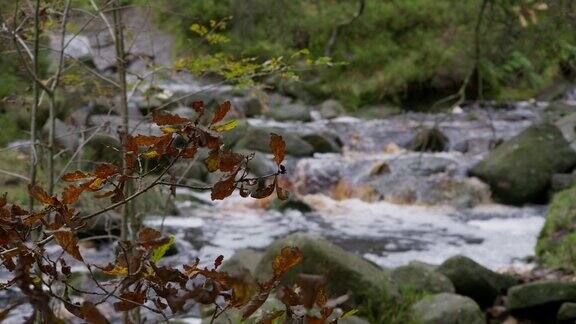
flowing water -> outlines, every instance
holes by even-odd
[[[485,186],[467,176],[467,172],[488,150],[493,140],[510,138],[538,120],[543,104],[522,102],[505,109],[469,109],[440,114],[411,113],[380,120],[363,120],[345,116],[334,120],[318,120],[308,123],[285,122],[281,123],[262,119],[251,119],[250,124],[281,128],[290,132],[303,133],[329,130],[338,133],[344,143],[344,154],[318,154],[309,158],[287,160],[288,175],[298,196],[314,209],[310,213],[294,210],[280,211],[263,209],[251,200],[238,197],[222,202],[212,203],[207,195],[181,190],[180,194],[206,201],[206,206],[187,201],[180,203],[181,216],[151,217],[146,222],[155,225],[162,224],[177,236],[181,251],[202,260],[213,260],[219,253],[229,257],[238,249],[249,248],[262,250],[276,238],[295,232],[304,232],[322,235],[345,249],[358,253],[384,267],[394,267],[416,260],[437,264],[455,254],[464,254],[491,268],[499,270],[524,264],[523,259],[533,253],[537,236],[544,221],[545,206],[512,207],[495,204],[486,198],[490,194]],[[438,153],[409,152],[403,149],[421,126],[438,126],[450,140],[449,151]],[[372,183],[380,192],[377,199],[358,199],[365,183]],[[342,181],[349,185],[348,196],[335,197],[334,185]],[[374,168],[385,164],[389,169],[386,175],[374,180]],[[403,199],[406,192],[410,193],[410,199]]]

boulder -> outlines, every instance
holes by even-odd
[[[332,119],[340,116],[344,114],[345,110],[343,106],[338,100],[330,99],[325,101],[320,105],[319,110],[319,111],[321,118],[326,119]]]
[[[570,319],[573,323],[576,319],[576,303],[568,302],[562,304],[558,311],[557,315],[557,319],[561,321],[570,321]]]
[[[443,293],[441,292],[455,293],[455,288],[451,281],[444,275],[431,269],[427,266],[416,263],[411,263],[411,264],[394,269],[391,273],[391,277],[401,289],[407,289],[420,292],[431,293]]]
[[[456,256],[447,260],[439,266],[437,271],[443,274],[450,279],[454,286],[456,293],[462,295],[469,297],[476,301],[480,306],[485,307],[491,306],[498,295],[505,293],[507,289],[517,283],[516,279],[511,277],[494,272],[482,266],[470,258],[463,256]]]
[[[250,173],[258,177],[268,175],[277,171],[277,167],[276,163],[272,160],[272,155],[260,152],[254,151],[248,151],[245,150],[241,151],[236,152],[241,154],[246,155],[254,154],[253,158],[249,161],[248,166]]]
[[[240,273],[246,270],[252,275],[256,274],[255,273],[256,267],[262,258],[263,253],[248,249],[244,249],[236,251],[232,257],[224,261],[220,269],[221,270],[233,275]]]
[[[482,324],[486,323],[485,316],[475,302],[470,298],[450,293],[442,293],[426,297],[411,307],[412,316],[415,323],[424,324]]]
[[[289,198],[286,200],[275,199],[269,208],[280,211],[293,210],[297,210],[303,213],[310,212],[314,209],[308,204],[292,194],[291,194]]]
[[[541,202],[550,186],[552,174],[570,171],[576,164],[576,155],[558,128],[549,124],[532,126],[510,140],[500,145],[486,156],[482,161],[473,167],[470,173],[490,185],[494,197],[501,202],[519,205],[531,202]]]
[[[294,246],[299,248],[304,256],[302,262],[286,274],[282,280],[284,284],[293,285],[298,274],[302,273],[309,274],[323,275],[328,281],[326,288],[328,296],[338,296],[350,293],[350,302],[355,305],[361,305],[363,301],[370,299],[382,304],[379,309],[385,310],[383,303],[398,298],[399,294],[394,283],[384,271],[372,263],[358,256],[343,249],[320,237],[306,234],[293,234],[276,241],[268,247],[262,259],[255,270],[259,283],[268,280],[272,277],[272,263],[276,255],[286,246]]]
[[[562,304],[566,302],[576,302],[576,283],[570,282],[545,281],[541,282],[535,282],[519,285],[511,288],[508,292],[506,302],[506,306],[513,315],[524,318],[537,318],[540,320],[551,319],[555,319]]]
[[[244,150],[258,151],[267,153],[271,153],[271,150],[269,146],[270,136],[271,133],[276,133],[282,136],[286,144],[286,154],[294,156],[311,156],[314,152],[314,148],[304,140],[297,136],[280,130],[262,127],[249,127],[244,137],[242,138],[236,143],[235,148],[237,150],[246,149]]]
[[[449,144],[449,140],[447,136],[441,132],[438,128],[425,128],[420,130],[412,140],[407,148],[413,151],[426,152],[439,152],[444,151],[448,148]]]
[[[272,107],[266,112],[266,116],[275,120],[280,121],[299,121],[306,122],[311,121],[310,109],[302,104],[296,103],[290,104],[278,107]]]
[[[576,256],[576,251],[574,247],[576,243],[576,233],[574,230],[574,225],[576,221],[576,187],[572,187],[555,194],[547,209],[546,220],[544,225],[539,235],[536,246],[536,253],[541,263],[548,267],[555,268],[563,268],[571,270],[576,269],[576,266],[573,261]]]
[[[342,148],[343,144],[341,140],[338,135],[330,132],[318,132],[307,134],[302,136],[302,139],[308,143],[313,147],[315,152],[322,153],[342,153]]]

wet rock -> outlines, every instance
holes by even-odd
[[[315,152],[322,153],[342,153],[342,142],[338,136],[339,135],[329,132],[317,132],[308,134],[302,136],[302,139],[307,142],[313,147]]]
[[[568,321],[572,320],[572,321],[576,320],[576,303],[570,302],[566,302],[568,303],[563,303],[559,309],[557,315],[557,319],[561,321]]]
[[[484,315],[476,303],[471,298],[449,293],[443,293],[426,297],[412,306],[411,309],[415,322],[423,324],[482,324],[486,323]]]
[[[551,184],[551,189],[553,192],[557,192],[562,190],[567,189],[576,184],[576,174],[572,173],[556,173],[552,175]]]
[[[453,284],[457,293],[471,298],[483,307],[491,306],[498,295],[505,293],[508,288],[517,283],[514,278],[494,272],[482,266],[473,260],[464,256],[456,256],[447,260],[436,270],[448,277]]]
[[[290,285],[294,283],[297,275],[301,273],[323,275],[330,281],[326,288],[328,296],[339,296],[351,292],[351,302],[356,305],[366,298],[376,299],[381,298],[378,302],[383,302],[388,299],[398,297],[398,291],[395,285],[383,271],[372,263],[352,253],[348,252],[320,237],[304,234],[293,234],[276,241],[267,249],[261,261],[256,268],[257,277],[261,283],[272,278],[272,261],[282,248],[288,246],[296,246],[302,251],[304,258],[302,262],[284,276],[283,282]]]
[[[271,153],[269,145],[270,135],[272,133],[276,133],[282,136],[286,144],[286,154],[294,156],[311,156],[314,152],[314,148],[309,144],[298,136],[282,131],[274,129],[261,127],[249,127],[245,136],[236,143],[235,148],[238,150],[243,149],[250,150],[254,150],[262,152]]]
[[[554,123],[562,133],[564,137],[570,144],[573,150],[576,150],[576,113],[572,113],[565,116],[558,120]],[[572,111],[576,110],[575,106]]]
[[[336,118],[344,114],[345,110],[342,104],[338,101],[333,99],[331,99],[324,101],[320,106],[319,112],[322,119],[331,119]]]
[[[297,210],[303,213],[310,212],[314,209],[308,204],[300,199],[296,197],[293,194],[286,200],[275,199],[270,208],[276,210],[280,211],[293,210]]]
[[[410,150],[422,152],[439,152],[444,151],[448,148],[449,142],[448,137],[437,128],[424,128],[418,132],[414,138],[411,142],[408,147]]]
[[[432,270],[428,267],[417,263],[413,263],[408,265],[396,268],[391,273],[391,277],[399,287],[420,292],[433,293],[440,293],[445,292],[454,293],[455,289],[451,281],[444,275],[439,272]]]
[[[547,209],[546,220],[544,225],[539,235],[536,247],[536,253],[540,262],[549,267],[556,268],[575,269],[574,258],[576,257],[574,249],[574,244],[576,244],[576,233],[574,229],[574,224],[576,221],[576,195],[576,187],[572,187],[555,194]]]
[[[576,302],[576,283],[568,282],[558,282],[550,281],[548,282],[534,282],[513,287],[508,291],[506,305],[512,314],[524,318],[550,319],[552,320],[556,318],[559,309],[562,304],[566,302]]]
[[[266,116],[275,120],[280,121],[299,121],[306,122],[311,121],[310,109],[302,104],[296,103],[291,104],[278,107],[272,107],[266,112]]]
[[[251,118],[263,115],[266,108],[263,102],[260,98],[254,97],[250,97],[246,98],[242,98],[238,100],[236,104],[238,105],[239,109],[241,109],[246,117]]]
[[[560,131],[553,125],[545,124],[530,127],[512,139],[502,144],[492,151],[479,163],[473,167],[470,174],[479,178],[490,185],[494,197],[501,202],[519,205],[531,202],[541,202],[550,186],[552,174],[570,171],[576,164],[576,153],[572,150]]]

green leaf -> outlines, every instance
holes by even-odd
[[[238,125],[238,121],[236,120],[232,120],[222,125],[216,126],[214,128],[215,131],[220,132],[228,131],[233,129]]]
[[[158,247],[153,250],[153,254],[151,260],[155,263],[159,261],[165,254],[172,244],[174,243],[175,239],[173,235],[170,235],[167,243]]]

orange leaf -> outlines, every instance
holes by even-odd
[[[111,164],[108,163],[104,163],[97,166],[94,172],[94,177],[105,179],[120,172],[120,168],[118,166]]]
[[[298,248],[294,247],[284,247],[281,251],[279,255],[276,256],[274,260],[272,265],[275,277],[278,278],[282,276],[291,269],[302,261],[303,257],[302,252]]]
[[[75,235],[70,228],[66,227],[62,227],[60,228],[55,228],[53,234],[54,232],[54,237],[60,246],[70,255],[80,261],[84,261],[80,253],[77,240]]]
[[[231,104],[230,101],[225,101],[224,103],[220,105],[214,116],[212,121],[211,124],[214,124],[220,121],[224,118],[231,108]]]
[[[63,203],[67,204],[71,204],[75,203],[78,199],[80,195],[84,190],[84,187],[79,187],[71,185],[65,188],[62,195],[62,199]]]
[[[194,158],[197,152],[197,147],[186,147],[181,154],[182,158]]]
[[[88,177],[90,177],[90,175],[85,173],[81,171],[76,171],[63,175],[61,179],[64,181],[69,182],[73,182],[84,179]]]
[[[274,161],[279,165],[282,163],[285,157],[286,145],[284,141],[281,136],[273,133],[272,132],[269,145],[274,156]]]
[[[114,307],[116,311],[127,311],[140,306],[145,302],[146,297],[145,292],[131,292],[127,291],[127,292],[122,293],[120,297],[121,297],[122,301],[114,303]]]
[[[154,145],[160,141],[161,139],[161,137],[151,136],[142,135],[138,135],[134,137],[134,139],[135,143],[140,146],[150,146]]]
[[[156,123],[158,126],[175,125],[185,124],[190,122],[190,120],[186,118],[180,117],[179,115],[175,114],[171,114],[164,111],[155,111],[152,118],[154,123]]]
[[[54,197],[52,197],[45,192],[41,187],[32,185],[28,185],[28,190],[29,192],[33,197],[35,199],[39,202],[46,205],[52,205],[50,206],[58,205],[58,200]]]
[[[45,213],[41,212],[37,213],[35,213],[28,215],[24,218],[22,220],[23,224],[27,226],[31,226],[42,219],[45,215]]]
[[[224,151],[220,156],[220,163],[219,167],[221,171],[226,172],[231,172],[235,170],[242,161],[244,157],[240,154],[229,151]]]

